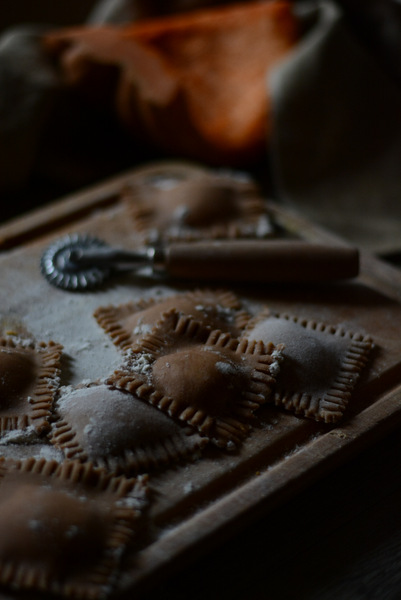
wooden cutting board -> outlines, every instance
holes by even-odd
[[[132,592],[151,586],[152,582],[180,567],[184,556],[186,561],[198,555],[278,505],[400,424],[401,416],[401,277],[399,271],[368,255],[361,255],[361,274],[353,281],[316,285],[252,285],[231,287],[252,315],[267,306],[274,311],[326,323],[371,336],[374,344],[371,360],[356,389],[344,420],[336,427],[301,418],[271,406],[262,408],[260,422],[237,453],[208,452],[199,460],[152,475],[150,481],[154,498],[150,507],[151,528],[128,557],[127,564],[117,586],[118,596],[129,597]],[[95,234],[111,244],[129,247],[135,244],[130,221],[119,195],[126,184],[140,182],[146,186],[161,178],[190,178],[202,171],[201,167],[178,163],[162,163],[139,168],[46,207],[0,227],[0,265],[2,276],[0,292],[0,325],[2,330],[28,333],[38,340],[52,340],[63,345],[66,358],[62,372],[62,385],[73,385],[105,377],[121,363],[121,356],[92,317],[97,307],[194,289],[200,282],[163,283],[131,276],[119,277],[108,289],[80,294],[65,292],[50,286],[40,274],[39,261],[43,251],[51,241],[68,232],[86,232]],[[269,210],[286,234],[315,242],[337,242],[336,237],[274,203],[268,202]],[[18,457],[43,455],[43,448],[36,444],[16,447],[0,446],[0,455]]]

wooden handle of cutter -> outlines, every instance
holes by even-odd
[[[174,243],[164,249],[164,267],[168,274],[174,277],[183,278],[239,282],[312,282],[327,281],[355,277],[359,271],[359,254],[357,249],[345,246],[315,244],[302,241],[274,240],[265,241],[243,240],[227,241],[216,241],[185,243]]]

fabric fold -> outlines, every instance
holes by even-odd
[[[401,154],[401,91],[376,59],[359,41],[350,29],[340,8],[329,1],[318,5],[315,23],[299,44],[295,52],[272,73],[268,86],[272,90],[273,126],[271,142],[272,169],[278,197],[314,220],[360,245],[378,252],[385,252],[400,244],[401,204],[399,200],[401,189],[401,180],[399,176],[399,158]]]

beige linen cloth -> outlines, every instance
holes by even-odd
[[[303,214],[364,248],[380,253],[401,252],[401,89],[397,82],[382,65],[372,51],[363,46],[352,32],[340,8],[331,2],[321,2],[314,11],[315,21],[288,60],[275,71],[268,83],[272,91],[274,128],[271,143],[272,169],[277,195],[283,202],[300,210]]]

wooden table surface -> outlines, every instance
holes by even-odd
[[[396,600],[401,598],[401,474],[400,470],[401,448],[401,431],[396,430],[297,495],[250,526],[238,535],[187,565],[140,598],[144,600],[183,600],[189,597],[193,600],[293,600]]]
[[[215,600],[256,599],[277,600],[360,600],[369,599],[388,600],[401,598],[401,510],[401,476],[400,472],[401,444],[400,426],[390,424],[350,457],[345,455],[324,474],[312,480],[306,479],[303,486],[264,515],[215,541],[213,546],[200,546],[192,556],[184,554],[172,570],[170,564],[150,581],[150,589],[142,588],[125,595],[125,599],[162,600]],[[102,184],[102,195],[95,190],[57,204],[51,209],[45,209],[0,229],[0,242],[5,249],[44,234],[75,214],[79,219],[90,211],[94,197],[98,206],[108,206],[115,183]],[[0,593],[1,600],[29,598],[26,594]],[[391,288],[391,270],[386,277]]]

